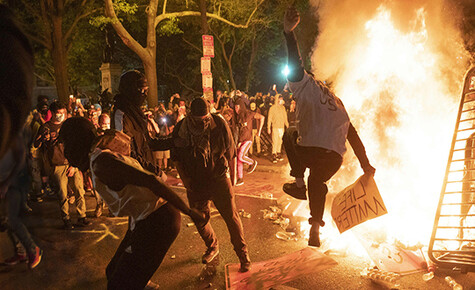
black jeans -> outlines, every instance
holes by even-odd
[[[342,163],[342,157],[337,153],[333,151],[318,147],[306,147],[297,145],[298,131],[294,128],[290,128],[284,133],[283,142],[291,168],[290,175],[297,178],[303,178],[306,168],[310,168],[310,174],[308,178],[308,193],[310,212],[311,217],[309,222],[324,225],[322,220],[325,206],[326,195],[328,191],[326,183],[339,169]]]
[[[210,200],[212,200],[220,214],[226,223],[234,250],[239,258],[248,251],[246,241],[245,243],[242,223],[236,207],[234,195],[230,179],[226,177],[221,177],[213,180],[206,189],[201,189],[197,192],[187,188],[187,195],[189,202],[191,208],[195,208],[209,217],[210,213]],[[197,230],[208,248],[218,246],[218,241],[215,233],[209,221],[206,224],[199,226],[199,223],[195,223],[197,226]]]
[[[181,224],[181,217],[179,211],[169,204],[165,204],[152,213],[145,219],[137,222],[133,231],[128,230],[125,236],[112,259],[106,269],[106,274],[108,282],[108,289],[138,289],[142,290],[160,265],[168,250],[177,236],[179,232]]]

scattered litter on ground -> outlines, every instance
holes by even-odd
[[[280,231],[276,233],[276,237],[279,239],[284,240],[297,240],[295,232],[288,232]]]
[[[239,211],[239,215],[244,218],[251,218],[251,214],[247,212],[243,209],[240,209]]]
[[[455,281],[451,276],[447,276],[446,275],[445,280],[450,287],[454,290],[463,290],[463,286],[462,286]]]
[[[399,284],[400,275],[395,273],[386,271],[380,270],[376,268],[364,268],[362,272],[361,271],[361,276],[369,279],[373,282],[389,289],[399,289],[400,285]]]

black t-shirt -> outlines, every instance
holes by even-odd
[[[252,123],[254,119],[256,112],[250,111],[251,110],[246,110],[243,112],[237,115],[238,122],[237,120],[237,125],[239,129],[239,135],[238,142],[240,142],[251,141],[252,137]]]
[[[196,190],[209,189],[210,182],[217,178],[224,178],[229,169],[228,161],[236,155],[236,150],[231,131],[225,120],[220,116],[212,114],[216,127],[210,131],[210,159],[205,163],[202,156],[198,154],[195,156],[193,147],[191,145],[183,146],[175,146],[172,150],[171,155],[172,159],[180,162],[183,166],[187,177],[191,179],[191,183],[192,189]],[[183,122],[183,120],[176,125],[172,134],[176,144],[182,144],[175,139],[183,139],[178,135]]]

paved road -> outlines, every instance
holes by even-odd
[[[33,271],[28,270],[26,264],[18,265],[12,267],[0,266],[0,289],[105,289],[106,285],[104,270],[126,230],[126,219],[103,217],[92,219],[93,223],[90,227],[66,231],[62,230],[62,223],[59,217],[59,208],[56,201],[52,200],[32,205],[34,212],[25,217],[35,239],[44,251],[43,262]],[[246,237],[249,244],[251,260],[255,262],[273,259],[306,248],[306,240],[284,241],[276,238],[275,234],[280,230],[280,226],[263,217],[261,210],[268,209],[272,205],[276,205],[276,200],[283,196],[280,187],[288,178],[285,165],[274,166],[269,162],[262,159],[256,172],[245,177],[245,185],[236,188],[238,208],[250,214],[250,218],[242,218]],[[218,214],[211,219],[220,241],[221,249],[220,261],[214,276],[198,279],[203,269],[200,259],[205,248],[194,226],[187,226],[192,221],[185,215],[182,219],[182,229],[176,241],[168,252],[164,261],[151,280],[159,283],[162,289],[225,289],[225,265],[238,262],[229,242],[229,237],[224,222]],[[385,289],[360,276],[361,269],[371,265],[369,258],[364,255],[346,254],[330,251],[330,256],[339,263],[335,267],[303,277],[280,286],[276,286],[272,289]],[[438,270],[433,280],[425,283],[421,278],[421,273],[401,277],[401,289],[450,289],[443,279],[446,275],[450,275],[467,289],[475,289],[475,273],[470,273],[465,275],[455,272]],[[0,233],[0,261],[13,254],[5,233]],[[92,215],[95,203],[94,198],[87,196],[87,204],[90,209],[87,215]],[[331,244],[326,243],[323,251],[333,248]],[[170,177],[171,184],[178,184],[179,180]],[[177,191],[184,195],[183,189],[176,187]]]

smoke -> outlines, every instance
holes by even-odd
[[[407,234],[412,234],[404,226],[404,219],[416,226],[421,221],[421,227],[430,231],[442,182],[454,127],[463,79],[470,60],[455,22],[458,11],[448,3],[438,0],[359,1],[355,0],[345,0],[337,1],[323,0],[312,2],[320,17],[319,28],[320,32],[311,56],[312,70],[319,79],[330,81],[336,94],[342,99],[353,123],[357,129],[365,146],[370,161],[377,170],[375,178],[388,208],[399,222],[392,230],[397,231],[399,226]],[[357,159],[351,154],[346,154],[344,166],[330,183],[331,192],[336,192],[353,182],[361,172]],[[407,213],[412,211],[422,213],[415,219]],[[427,231],[416,231],[416,235],[431,236]]]

